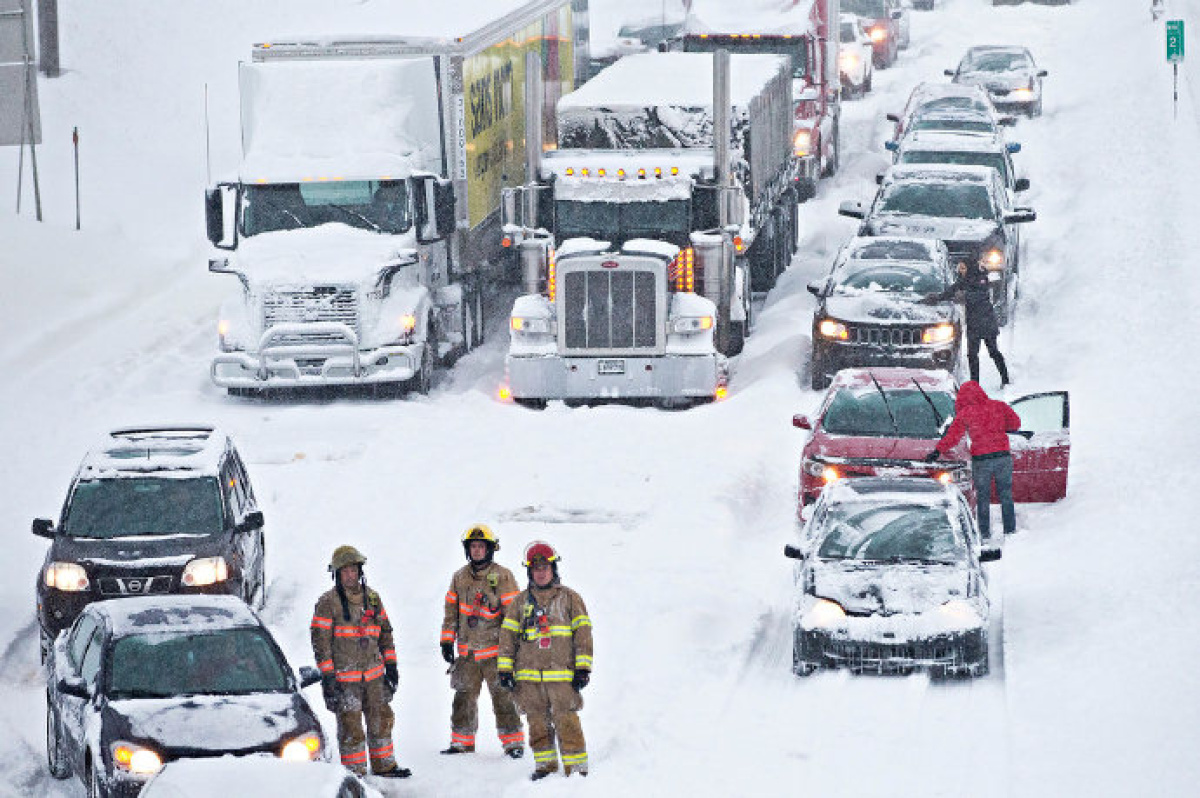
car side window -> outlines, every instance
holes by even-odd
[[[97,621],[94,616],[87,614],[82,614],[72,630],[67,646],[68,656],[71,666],[78,671],[86,647],[97,625]]]
[[[94,688],[99,673],[103,648],[103,629],[97,626],[91,637],[80,667],[80,675],[90,688]]]
[[[238,454],[235,451],[232,456],[232,464],[238,481],[237,486],[241,493],[242,500],[246,510],[249,511],[255,508],[256,502],[252,487],[247,474],[244,463]]]

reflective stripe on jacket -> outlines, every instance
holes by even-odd
[[[491,563],[485,568],[477,572],[469,563],[454,573],[445,599],[444,616],[440,639],[443,643],[457,641],[457,656],[464,657],[472,654],[477,661],[494,658],[498,655],[499,632],[505,609],[519,594],[519,588],[511,571],[495,563]],[[474,628],[469,624],[472,618],[475,622]]]
[[[370,681],[383,676],[385,663],[396,663],[392,626],[378,593],[368,588],[365,597],[362,590],[346,591],[349,619],[345,618],[341,600],[335,587],[322,595],[316,603],[310,629],[314,658],[321,673],[334,673],[338,682]]]
[[[592,626],[585,604],[578,593],[564,586],[556,584],[546,589],[531,588],[534,601],[530,601],[531,591],[522,592],[509,608],[500,631],[498,668],[502,672],[512,672],[518,681],[543,682],[570,682],[576,669],[592,670],[593,645]],[[543,614],[540,622],[538,616],[539,608]]]

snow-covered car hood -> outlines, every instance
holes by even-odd
[[[923,466],[919,461],[929,453],[937,443],[937,439],[913,438],[900,438],[832,435],[817,430],[805,450],[805,457],[852,459],[872,459],[913,461],[914,467]]]
[[[170,535],[140,536],[105,540],[76,538],[60,536],[56,539],[51,551],[54,559],[102,567],[119,569],[124,566],[141,569],[146,567],[181,568],[194,557],[206,557],[221,553],[220,536],[174,534]]]
[[[813,592],[817,595],[837,602],[851,615],[878,615],[915,614],[935,609],[950,599],[966,597],[969,580],[967,564],[946,565],[903,563],[849,563],[816,559],[813,563]]]
[[[858,294],[832,295],[825,299],[825,311],[828,316],[839,320],[851,322],[885,322],[931,324],[952,320],[953,316],[952,306],[948,304],[934,305],[924,305],[917,303],[915,295],[899,294],[887,294],[864,291]]]
[[[248,752],[268,748],[300,733],[319,730],[315,717],[299,694],[291,692],[228,696],[192,696],[164,699],[125,699],[111,701],[108,708],[115,715],[112,734],[127,733],[136,740],[157,743],[161,749],[181,755],[191,752]]]
[[[888,214],[875,217],[867,223],[873,235],[902,235],[960,241],[983,240],[996,231],[996,223],[991,220],[950,218],[919,215],[897,215]]]
[[[386,235],[335,223],[312,228],[270,232],[242,239],[236,254],[236,267],[251,284],[280,284],[303,285],[317,283],[372,283],[380,270],[394,264],[415,260],[416,234]]]

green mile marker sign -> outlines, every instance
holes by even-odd
[[[1184,61],[1184,20],[1168,20],[1165,27],[1166,35],[1166,55],[1168,63],[1176,63]]]

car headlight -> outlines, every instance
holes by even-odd
[[[985,251],[980,258],[980,265],[987,271],[1003,271],[1005,264],[1005,256],[1003,250],[997,247],[993,247]]]
[[[845,324],[831,319],[825,319],[818,323],[818,331],[821,336],[828,338],[842,340],[847,340],[849,336],[848,329]]]
[[[194,587],[207,586],[219,582],[225,581],[228,577],[228,566],[226,560],[220,556],[204,558],[196,558],[186,564],[182,577],[182,583],[187,586]]]
[[[1027,87],[1024,87],[1013,90],[1012,94],[1014,99],[1023,101],[1033,99],[1034,93],[1032,89]]]
[[[879,26],[881,27],[875,27],[870,30],[870,37],[872,41],[877,43],[884,41],[887,37],[887,31],[885,27]]]
[[[287,761],[310,761],[316,759],[321,753],[321,739],[315,732],[310,732],[291,740],[284,744],[279,753],[280,758]]]
[[[955,338],[956,332],[954,325],[949,323],[943,323],[935,326],[926,328],[922,334],[922,342],[926,344],[939,344],[951,341]]]
[[[960,599],[952,599],[939,606],[938,611],[941,615],[960,623],[978,624],[982,622],[979,612],[970,602]]]
[[[795,132],[793,140],[794,153],[796,157],[805,157],[811,152],[812,146],[812,131],[804,128]]]
[[[815,459],[804,460],[802,467],[803,471],[812,476],[823,479],[828,484],[842,477],[839,470],[834,466]]]
[[[551,323],[551,319],[544,317],[521,317],[513,316],[510,320],[510,326],[513,332],[520,334],[533,335],[547,335],[552,332]]]
[[[46,587],[53,588],[66,592],[80,592],[88,589],[90,585],[88,577],[84,568],[78,564],[66,562],[53,562],[46,566],[44,574],[44,582]]]
[[[829,627],[839,625],[847,616],[841,605],[834,601],[822,598],[818,598],[816,602],[805,612],[801,620],[802,625],[808,628],[814,628]]]
[[[118,769],[131,773],[144,776],[151,776],[163,768],[162,758],[154,751],[138,744],[124,741],[117,741],[111,744],[112,759]]]
[[[714,320],[712,316],[699,316],[697,317],[683,317],[675,319],[672,323],[672,332],[679,334],[693,334],[709,330],[713,328]]]

